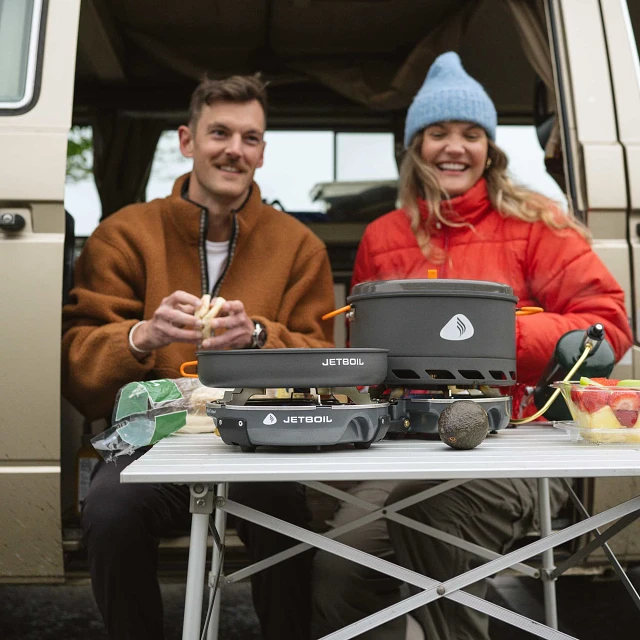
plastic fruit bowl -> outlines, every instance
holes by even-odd
[[[587,441],[598,443],[619,443],[640,444],[640,387],[589,385],[573,382],[560,382],[551,385],[560,389],[577,427],[573,429],[573,437],[578,436]],[[558,423],[559,427],[571,431],[566,423]],[[614,384],[616,381],[607,381]]]

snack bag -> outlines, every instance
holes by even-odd
[[[130,455],[140,447],[152,445],[167,436],[179,431],[190,433],[214,432],[213,420],[206,415],[206,403],[222,398],[226,390],[206,387],[196,378],[180,378],[178,379],[164,379],[130,383],[121,388],[116,399],[111,427],[91,440],[92,445],[105,461],[110,462],[123,455]]]

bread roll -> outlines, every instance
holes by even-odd
[[[204,325],[203,332],[203,340],[211,337],[212,333],[211,321],[219,314],[223,305],[226,301],[222,296],[214,298],[208,311],[202,318],[202,321]]]
[[[206,403],[221,400],[224,395],[225,389],[203,386],[196,389],[190,394],[189,401],[189,414],[195,414],[206,415]]]
[[[186,424],[178,430],[178,433],[215,433],[216,428],[212,418],[206,415],[192,414],[187,414]]]
[[[210,308],[211,298],[210,294],[204,294],[201,299],[200,307],[196,310],[194,314],[196,318],[202,319],[206,315]]]

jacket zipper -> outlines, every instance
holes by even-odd
[[[201,296],[209,292],[209,277],[207,264],[206,247],[206,238],[208,234],[208,209],[189,199],[187,195],[188,189],[188,178],[184,184],[182,190],[182,197],[186,200],[201,207],[199,250],[199,254],[201,278]],[[237,218],[237,214],[246,205],[250,198],[254,187],[250,186],[247,196],[241,205],[237,209],[232,211],[232,233],[229,245],[227,261],[224,269],[211,291],[212,298],[217,296],[221,288],[225,276],[231,264],[236,248],[239,232]]]

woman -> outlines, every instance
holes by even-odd
[[[528,412],[521,400],[525,386],[536,384],[559,338],[566,332],[601,322],[618,359],[632,345],[621,288],[590,247],[588,230],[544,196],[512,183],[507,174],[507,157],[495,143],[497,116],[494,104],[479,83],[465,72],[456,53],[449,52],[436,59],[408,111],[405,132],[406,153],[400,170],[400,208],[368,225],[358,250],[352,284],[364,281],[427,277],[428,270],[437,269],[439,278],[486,280],[511,285],[520,306],[542,306],[546,312],[517,318],[516,329],[518,383],[514,396],[514,413]],[[402,513],[423,523],[501,553],[536,524],[537,500],[535,480],[475,480],[406,509]],[[403,597],[401,583],[321,551],[315,556],[315,615],[318,631],[324,634],[393,604]],[[342,542],[396,562],[441,582],[485,562],[480,558],[400,525],[380,520],[339,538]],[[488,617],[443,598],[414,612],[428,640],[488,640]],[[352,489],[351,494],[381,506],[428,488],[426,482],[365,482]],[[369,640],[405,640],[407,620],[401,617],[358,637]],[[332,524],[337,527],[366,513],[343,503]],[[558,483],[551,481],[552,507],[556,513],[567,497]],[[484,580],[465,589],[483,598]]]

